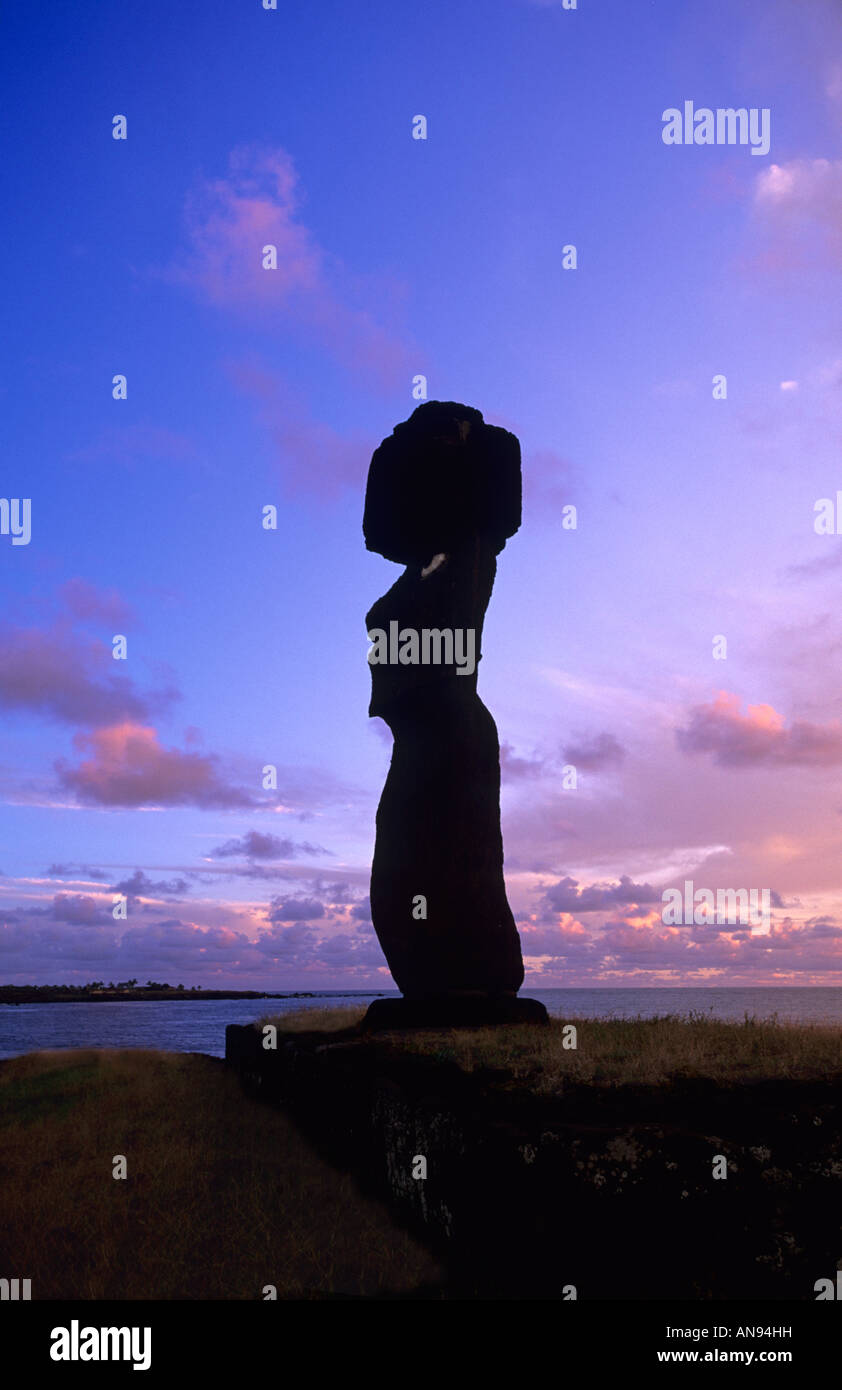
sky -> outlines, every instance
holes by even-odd
[[[142,0],[46,7],[6,0],[0,18],[4,226],[0,497],[30,501],[31,536],[0,536],[0,983],[140,979],[231,989],[392,989],[367,900],[377,802],[389,764],[391,734],[367,713],[370,683],[364,614],[401,570],[365,548],[360,524],[371,450],[416,407],[419,375],[430,399],[463,401],[520,437],[524,472],[524,524],[502,553],[485,627],[479,689],[500,731],[506,880],[531,987],[839,984],[842,972],[842,11],[834,0],[579,1],[574,10],[548,0],[366,0],[366,5]],[[771,930],[725,924],[664,925],[663,893],[691,881],[696,888],[769,891]],[[664,111],[697,108],[769,111],[770,145],[664,143]]]

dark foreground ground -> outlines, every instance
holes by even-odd
[[[362,1036],[358,1009],[281,1017],[273,1051],[265,1050],[263,1026],[228,1031],[245,1051],[242,1066],[201,1055],[135,1050],[45,1051],[0,1062],[0,1275],[32,1279],[32,1299],[261,1300],[272,1285],[279,1299],[525,1297],[596,1299],[815,1299],[814,1281],[831,1278],[842,1255],[842,1029],[690,1019],[582,1021],[530,1027]],[[725,1157],[728,1178],[713,1176]]]
[[[360,1034],[353,1010],[332,1010],[248,1026],[228,1025],[225,1055],[249,1092],[281,1104],[332,1163],[353,1172],[366,1192],[387,1196],[404,1220],[447,1263],[451,1293],[467,1297],[640,1300],[808,1300],[842,1268],[842,1028],[760,1022],[724,1023],[705,1017],[622,1020],[551,1020],[551,1024]]]
[[[202,1055],[132,1050],[40,1052],[0,1062],[0,1274],[32,1279],[32,1299],[262,1299],[264,1286],[276,1285],[278,1298],[308,1299],[342,1295],[376,1297],[420,1291],[435,1298],[443,1273],[432,1257],[394,1222],[383,1202],[361,1196],[351,1178],[322,1161],[286,1115],[250,1100],[222,1061]],[[127,1179],[112,1177],[116,1154],[126,1157]]]

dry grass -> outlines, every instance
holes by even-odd
[[[552,1019],[549,1027],[513,1026],[472,1030],[443,1029],[372,1034],[371,1042],[456,1064],[467,1073],[489,1068],[540,1095],[560,1094],[571,1085],[586,1083],[606,1086],[666,1084],[681,1077],[705,1077],[724,1084],[769,1079],[809,1079],[834,1073],[842,1077],[842,1028],[746,1018],[742,1023],[720,1022],[698,1012],[686,1018],[667,1015],[652,1019]],[[260,1021],[276,1023],[281,1031],[338,1030],[353,1026],[364,1016],[362,1009],[306,1010]],[[577,1048],[564,1048],[564,1028],[572,1023],[577,1029]]]
[[[383,1205],[360,1196],[351,1179],[325,1164],[281,1112],[246,1098],[236,1077],[217,1060],[197,1055],[135,1050],[39,1052],[0,1063],[0,1176],[4,1213],[0,1231],[0,1268],[4,1275],[32,1279],[33,1299],[261,1299],[264,1285],[275,1284],[280,1299],[342,1294],[374,1297],[437,1282],[442,1275],[430,1256],[394,1224]],[[112,1159],[119,1153],[128,1159],[127,1181],[112,1178]]]
[[[365,1007],[310,1008],[303,1007],[292,1012],[279,1015],[269,1013],[259,1019],[254,1026],[258,1027],[270,1023],[276,1025],[280,1032],[293,1032],[322,1031],[329,1032],[340,1031],[354,1026],[362,1020],[366,1011]]]

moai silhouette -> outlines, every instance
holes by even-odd
[[[514,434],[485,423],[479,410],[453,402],[430,401],[421,406],[375,450],[369,470],[363,526],[366,547],[407,566],[401,576],[367,613],[372,684],[369,715],[383,717],[394,737],[392,760],[378,809],[370,894],[372,921],[403,1000],[376,1002],[366,1015],[368,1027],[524,1021],[546,1022],[546,1011],[537,1001],[516,999],[524,974],[519,935],[506,896],[500,816],[499,742],[495,722],[477,693],[483,622],[496,574],[496,558],[521,522],[520,446]]]

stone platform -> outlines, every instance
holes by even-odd
[[[248,1094],[286,1107],[324,1158],[353,1175],[361,1190],[389,1202],[397,1218],[436,1253],[447,1267],[449,1297],[525,1299],[815,1300],[817,1280],[834,1278],[842,1253],[842,1076],[722,1083],[704,1077],[676,1076],[663,1085],[570,1083],[549,1094],[534,1088],[534,1080],[500,1066],[462,1068],[443,1034],[438,1051],[413,1050],[410,1031],[283,1032],[270,1041],[259,1026],[228,1025],[225,1060],[239,1075]],[[724,1157],[728,1180],[716,1180]]]

